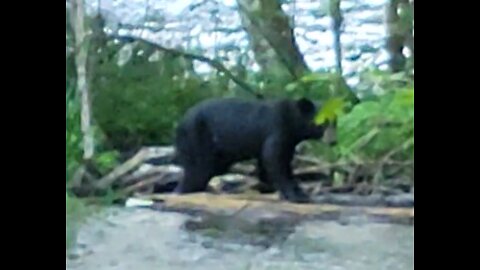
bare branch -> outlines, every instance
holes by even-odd
[[[128,187],[123,190],[123,192],[127,194],[131,194],[143,188],[153,185],[158,182],[161,182],[163,175],[164,174],[158,175],[152,175],[144,178],[143,180],[136,183],[131,186]]]
[[[111,172],[107,175],[102,178],[97,182],[95,184],[95,188],[98,189],[103,190],[109,187],[117,180],[121,177],[125,175],[141,164],[145,161],[152,158],[158,157],[158,153],[148,148],[143,148],[134,156],[121,165],[117,167]]]
[[[261,100],[264,97],[260,94],[251,86],[237,77],[230,71],[220,62],[216,60],[200,55],[198,55],[174,49],[166,48],[153,42],[147,40],[140,37],[129,36],[121,35],[110,35],[111,37],[116,38],[120,40],[125,40],[141,42],[149,45],[158,50],[163,51],[170,54],[174,56],[179,56],[203,62],[208,64],[212,67],[223,73],[230,79],[238,85],[243,89]]]
[[[127,30],[140,30],[142,33],[145,29],[146,30],[153,32],[158,32],[164,30],[164,25],[161,24],[153,26],[149,25],[146,24],[150,23],[148,21],[144,22],[144,25],[138,26],[140,25],[125,24],[123,23],[118,25],[119,28]]]

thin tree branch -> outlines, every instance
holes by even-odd
[[[149,6],[149,0],[146,0],[145,12],[144,17],[143,25],[145,25],[148,20]],[[143,26],[140,34],[140,36],[144,36],[143,35],[145,29]]]
[[[261,99],[264,97],[260,94],[251,86],[237,77],[230,71],[220,62],[216,60],[200,55],[189,53],[174,49],[166,48],[153,42],[147,40],[140,37],[137,37],[125,35],[110,35],[111,37],[116,38],[120,40],[127,40],[131,42],[136,41],[144,43],[149,45],[159,50],[170,54],[174,56],[179,56],[203,62],[208,64],[212,67],[223,73],[230,79],[238,85],[243,89],[253,95],[257,98]]]

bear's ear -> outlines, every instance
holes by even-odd
[[[316,110],[316,107],[314,103],[310,100],[306,98],[302,98],[296,101],[297,105],[297,106],[302,113],[302,114],[309,115],[314,114]]]

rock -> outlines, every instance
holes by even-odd
[[[247,176],[240,174],[228,174],[224,175],[215,177],[210,181],[209,186],[214,190],[221,193],[236,194],[240,194],[253,189],[253,187],[258,181],[252,177]]]

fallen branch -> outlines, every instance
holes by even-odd
[[[86,172],[85,165],[83,165],[76,169],[74,173],[71,181],[69,185],[71,189],[71,187],[79,187],[82,185],[84,176],[85,176]]]
[[[114,170],[102,178],[93,185],[97,189],[103,190],[111,186],[115,181],[129,172],[135,168],[146,160],[152,158],[151,151],[147,148],[142,148],[137,154],[127,161],[114,169]]]
[[[147,195],[139,195],[135,197],[156,201],[157,207],[177,211],[190,211],[194,210],[208,213],[224,215],[231,215],[237,213],[245,209],[248,203],[248,211],[263,210],[268,212],[270,216],[289,214],[299,218],[318,217],[334,218],[346,214],[354,212],[355,214],[364,215],[374,218],[385,218],[392,222],[396,222],[409,223],[413,222],[414,214],[413,208],[373,207],[354,207],[355,211],[351,211],[353,207],[327,204],[297,204],[278,200],[278,195],[231,195],[200,193],[194,193],[186,195],[163,194]]]
[[[392,156],[409,147],[414,144],[414,142],[413,137],[403,143],[399,146],[393,149],[389,152],[379,161],[378,166],[374,175],[373,182],[374,183],[378,183],[382,177],[383,175],[383,169]]]
[[[345,167],[357,165],[364,166],[369,166],[374,165],[378,163],[378,161],[342,161],[330,163],[313,157],[303,156],[298,157],[299,160],[315,164],[315,165],[310,168],[311,170],[315,167],[321,170],[325,170]],[[384,165],[394,165],[407,166],[413,164],[413,160],[399,161],[389,159],[384,161]]]
[[[329,180],[330,178],[331,172],[332,171],[322,166],[310,166],[308,167],[295,169],[294,172],[294,178],[295,178],[302,182],[315,182]]]
[[[172,157],[175,152],[174,147],[146,147],[141,149],[131,158],[124,163],[118,166],[105,176],[97,181],[87,181],[90,183],[82,183],[82,194],[89,190],[92,192],[102,192],[113,186],[122,189],[136,184],[140,182],[145,183],[148,179],[161,177],[161,175],[169,175],[175,178],[180,177],[183,173],[182,168],[175,165],[169,165],[153,166],[144,170],[134,170],[147,161],[158,158]],[[344,172],[350,175],[354,174],[355,168],[361,168],[374,169],[370,166],[378,166],[378,161],[368,161],[360,160],[359,162],[351,161],[342,161],[334,163],[329,163],[313,157],[303,156],[298,156],[303,161],[307,161],[314,164],[313,166],[301,167],[294,170],[294,176],[304,182],[313,180],[318,181],[330,177],[332,170],[340,172]],[[230,171],[244,176],[250,178],[256,174],[255,165],[239,163],[233,166]],[[394,154],[394,150],[382,160],[383,165],[411,166],[414,160],[400,161],[396,161],[390,159]],[[405,143],[400,148],[404,148],[409,145]],[[78,170],[78,174],[86,175]],[[78,179],[72,183],[79,183]],[[369,174],[361,177],[368,177]]]
[[[85,164],[83,164],[76,170],[75,171],[71,181],[68,184],[67,188],[69,189],[73,189],[78,188],[82,186],[91,184],[92,183],[96,180],[94,176],[90,173]]]
[[[294,170],[294,175],[302,174],[315,173],[321,173],[328,174],[328,166],[308,166],[310,167],[305,167],[299,168]]]
[[[162,177],[166,175],[164,174],[159,174],[161,175],[156,174],[145,178],[141,181],[136,183],[135,184],[124,189],[124,193],[129,194],[131,194],[145,187],[151,186],[157,183],[158,182],[162,182]]]
[[[172,174],[183,174],[183,170],[181,168],[175,167],[171,165],[165,165],[167,166],[162,166],[154,167],[143,173],[139,173],[122,177],[120,181],[120,185],[125,186],[127,186],[138,182],[150,177],[154,176]]]

